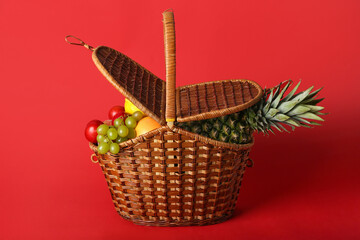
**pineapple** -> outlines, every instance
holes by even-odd
[[[252,135],[253,131],[262,132],[266,134],[270,132],[274,133],[273,128],[281,132],[284,131],[289,132],[285,125],[290,126],[292,130],[299,126],[308,127],[312,125],[320,125],[317,121],[324,121],[320,116],[325,114],[320,112],[324,107],[316,105],[324,99],[315,98],[321,88],[312,92],[313,86],[302,92],[295,93],[300,85],[300,82],[294,87],[290,93],[285,96],[284,94],[292,83],[290,80],[284,82],[273,88],[264,90],[264,94],[258,103],[249,108],[239,112],[215,118],[190,122],[176,123],[177,126],[185,130],[216,140],[229,143],[241,144],[245,144],[252,141]]]

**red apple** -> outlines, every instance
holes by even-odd
[[[109,117],[109,119],[113,119],[116,114],[123,113],[125,112],[125,110],[123,106],[115,106],[111,108],[108,115]]]
[[[92,120],[86,125],[85,132],[85,136],[88,141],[93,143],[97,143],[97,127],[102,124],[103,124],[103,122],[99,120]]]

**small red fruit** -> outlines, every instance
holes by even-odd
[[[112,125],[114,125],[114,120],[118,118],[120,118],[124,120],[127,118],[127,114],[123,112],[124,113],[119,113],[115,115],[112,119]]]
[[[125,111],[124,107],[122,106],[115,106],[111,108],[108,115],[109,117],[109,119],[113,119],[115,115],[119,114],[120,113],[124,113]]]
[[[98,134],[97,133],[97,127],[102,124],[103,124],[103,122],[99,120],[91,120],[86,126],[85,131],[85,135],[86,139],[90,142],[95,143],[97,142],[97,138],[96,140]]]

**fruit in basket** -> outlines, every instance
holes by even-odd
[[[281,132],[284,131],[288,132],[284,125],[290,126],[293,130],[298,126],[309,127],[312,125],[318,125],[320,124],[311,120],[324,121],[320,116],[325,114],[320,112],[324,107],[316,105],[324,99],[318,99],[317,95],[321,89],[312,92],[313,86],[303,92],[295,93],[301,83],[299,82],[288,95],[283,95],[291,85],[291,81],[286,81],[271,89],[265,89],[264,94],[258,103],[243,111],[216,118],[190,122],[176,123],[177,126],[186,130],[221,141],[230,143],[245,144],[252,141],[252,133],[254,130],[265,133],[271,132],[274,133],[272,127]]]
[[[125,121],[125,125],[129,128],[135,128],[137,124],[137,122],[135,118],[131,116],[130,116],[126,118]]]
[[[108,132],[107,130],[107,135],[110,140],[115,140],[117,138],[118,134],[116,128],[109,128]]]
[[[98,126],[97,131],[97,133],[102,135],[106,135],[108,130],[109,130],[109,126],[105,124],[100,124],[102,125]]]
[[[127,137],[130,139],[135,138],[137,136],[136,133],[135,129],[133,128],[129,128],[129,132]]]
[[[129,132],[129,130],[127,126],[123,125],[121,125],[120,127],[119,125],[118,131],[118,135],[121,137],[127,137]]]
[[[138,136],[150,131],[161,127],[161,125],[152,118],[150,117],[143,117],[138,123],[135,129],[136,135],[137,136]]]
[[[139,129],[140,132],[144,133],[161,126],[154,120],[148,117],[149,120],[142,121],[144,114],[140,111],[134,111],[132,115],[127,116],[124,112],[121,112],[121,109],[116,106],[110,110],[109,115],[114,115],[113,120],[107,120],[103,122],[97,122],[96,128],[93,129],[96,134],[95,139],[92,143],[98,143],[98,154],[104,154],[108,152],[115,154],[119,153],[120,149],[119,143],[121,143],[130,139],[134,138],[138,135],[135,130],[139,122],[141,122]],[[115,115],[113,114],[116,109],[120,110]],[[154,126],[154,122],[156,123]]]
[[[115,120],[119,118],[123,120],[124,121],[126,119],[127,115],[126,113],[119,113],[117,114],[113,117],[111,122],[113,126],[114,125],[115,127]]]
[[[107,143],[111,143],[111,140],[108,138],[110,137],[104,136],[104,138],[102,138],[100,142],[97,143],[101,143],[104,142]],[[100,136],[99,134],[98,136]],[[103,136],[102,134],[101,136]]]
[[[134,112],[138,111],[142,112],[141,110],[134,105],[131,101],[126,98],[125,97],[125,102],[124,106],[125,110],[125,113],[132,115]]]
[[[114,127],[118,128],[120,125],[124,124],[124,120],[123,119],[119,117],[120,118],[116,118],[113,122]]]
[[[132,118],[133,117],[137,120],[135,121],[140,121],[143,117],[144,116],[142,112],[140,111],[136,111],[132,114]]]
[[[98,134],[97,137],[96,141],[97,139],[97,143],[100,143],[106,140],[104,139],[107,138],[103,135]]]
[[[100,142],[102,143],[99,143],[98,148],[98,153],[103,154],[107,153],[109,151],[110,147],[109,143],[104,142]]]
[[[111,143],[110,146],[109,151],[114,154],[120,153],[119,152],[120,148],[118,143]]]
[[[97,128],[102,124],[104,123],[99,120],[91,120],[86,126],[85,131],[85,135],[86,139],[90,142],[95,143],[97,142],[97,135],[98,137]]]
[[[115,116],[115,115],[123,113],[125,113],[125,108],[122,106],[113,106],[109,111],[108,115],[109,119],[113,119]]]
[[[118,136],[118,138],[114,141],[117,143],[119,143],[127,141],[129,139],[126,137],[122,137]]]

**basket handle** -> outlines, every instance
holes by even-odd
[[[172,10],[166,10],[163,14],[164,37],[165,53],[166,75],[166,102],[165,117],[168,124],[172,125],[175,120],[176,116],[175,112],[175,106],[176,76],[176,50],[175,35],[174,14]]]

